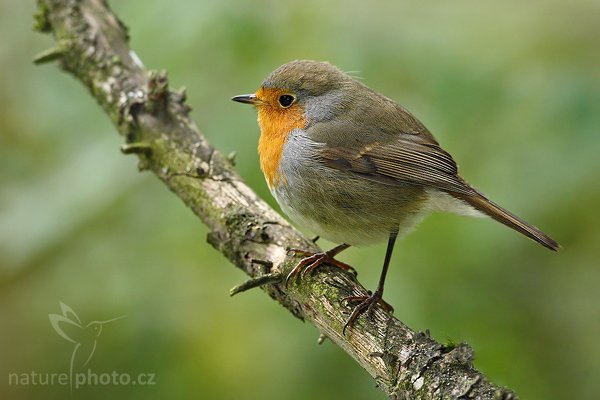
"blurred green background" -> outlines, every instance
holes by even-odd
[[[556,255],[492,221],[435,214],[397,246],[385,296],[399,318],[417,330],[429,329],[436,340],[468,341],[476,351],[476,365],[494,381],[515,389],[525,399],[596,399],[600,390],[600,212],[600,4],[596,1],[519,1],[385,2],[171,1],[111,1],[131,32],[131,44],[148,68],[168,70],[173,86],[187,86],[194,119],[211,142],[223,152],[237,151],[238,170],[256,191],[275,206],[259,170],[256,151],[258,132],[253,109],[229,101],[230,96],[253,91],[270,71],[286,61],[299,58],[328,60],[414,111],[458,161],[464,176],[496,201],[553,235],[565,248]],[[155,386],[116,385],[83,387],[70,394],[72,398],[101,399],[228,398],[271,399],[384,399],[372,380],[345,354],[329,342],[317,347],[317,330],[301,323],[257,289],[230,299],[228,289],[246,278],[205,242],[206,228],[152,174],[137,173],[135,157],[120,155],[121,139],[84,87],[53,65],[34,67],[32,56],[54,44],[52,38],[31,31],[34,1],[0,1],[0,325],[0,399],[63,399],[69,395],[68,387],[57,385],[8,385],[8,373],[62,373],[68,371],[73,345],[54,332],[47,314],[60,314],[60,300],[74,309],[83,323],[126,315],[104,327],[88,367],[94,372],[154,373]],[[384,249],[384,245],[350,250],[340,258],[357,266],[362,283],[371,288],[376,284]]]

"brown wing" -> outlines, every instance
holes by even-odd
[[[342,147],[328,148],[322,149],[319,156],[324,164],[330,167],[351,172],[366,178],[388,184],[407,183],[444,190],[454,197],[461,200],[498,221],[534,240],[552,250],[558,250],[559,244],[540,230],[489,200],[485,195],[468,185],[457,173],[457,167],[451,156],[436,144],[430,143],[426,144],[399,139],[391,143],[384,144],[374,143],[365,146],[358,151]]]
[[[322,163],[330,167],[354,173],[367,179],[375,180],[387,184],[397,184],[401,182],[444,190],[454,197],[461,200],[498,221],[534,240],[552,250],[557,250],[559,246],[557,242],[537,228],[492,202],[482,193],[468,185],[457,173],[457,167],[451,156],[435,143],[419,143],[412,140],[398,138],[397,140],[383,144],[375,142],[364,146],[358,150],[354,150],[344,147],[323,148],[319,154]]]
[[[335,112],[335,119],[312,125],[309,129],[311,138],[323,146],[317,146],[317,158],[324,164],[330,167],[358,174],[365,178],[391,184],[406,183],[430,187],[452,192],[467,194],[476,192],[457,175],[457,166],[451,156],[441,148],[433,136],[422,123],[403,107],[358,82],[353,82],[357,87],[353,93],[361,93],[361,96],[346,96],[343,102]]]
[[[406,183],[435,188],[451,192],[466,194],[473,194],[477,193],[457,175],[457,166],[452,157],[435,142],[418,142],[411,138],[404,138],[399,134],[395,139],[386,143],[373,142],[354,149],[346,147],[328,147],[320,150],[318,156],[321,162],[330,167],[358,174],[369,179],[391,184]]]

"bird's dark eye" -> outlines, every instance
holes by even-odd
[[[282,107],[286,108],[290,106],[294,101],[295,100],[294,96],[288,94],[284,94],[279,97],[279,102]]]

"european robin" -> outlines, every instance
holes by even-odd
[[[258,147],[261,168],[271,192],[283,210],[293,221],[327,239],[340,245],[328,251],[314,254],[307,253],[286,279],[286,283],[299,272],[305,273],[326,262],[347,270],[351,268],[333,257],[350,246],[367,244],[387,239],[388,243],[380,279],[376,290],[370,296],[353,296],[345,299],[357,304],[344,326],[344,331],[366,310],[376,303],[391,309],[382,299],[385,279],[396,239],[410,230],[431,212],[441,211],[473,216],[489,216],[552,250],[558,250],[559,244],[540,230],[489,200],[485,195],[470,185],[458,174],[457,165],[449,153],[444,150],[424,125],[407,110],[390,99],[363,84],[329,63],[301,60],[285,64],[273,71],[254,94],[235,96],[231,100],[255,105],[258,110],[258,122],[261,132]]]

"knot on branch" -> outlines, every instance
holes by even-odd
[[[156,114],[160,112],[166,112],[169,98],[169,89],[167,72],[164,69],[159,72],[155,71],[151,71],[148,83],[147,106],[148,110],[153,114]]]

